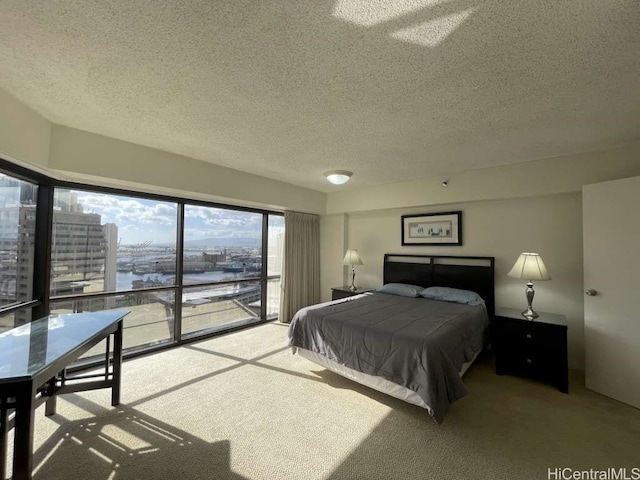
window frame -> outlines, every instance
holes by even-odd
[[[0,172],[12,177],[38,186],[34,258],[34,264],[43,268],[34,268],[33,285],[33,298],[29,301],[0,307],[0,316],[7,315],[26,309],[32,309],[32,320],[49,315],[52,302],[82,300],[128,294],[131,290],[121,291],[97,292],[52,296],[50,291],[51,273],[51,258],[54,194],[55,189],[78,190],[91,193],[125,196],[140,199],[175,203],[177,207],[176,230],[176,282],[175,286],[152,287],[141,289],[136,289],[134,293],[155,292],[165,290],[174,291],[175,298],[182,298],[183,290],[195,287],[260,281],[261,291],[260,317],[256,322],[238,326],[231,325],[204,331],[198,335],[182,336],[182,302],[175,301],[175,312],[173,336],[168,343],[157,346],[142,347],[124,353],[125,357],[131,357],[165,349],[271,321],[275,318],[267,318],[267,284],[269,280],[280,278],[282,274],[268,275],[267,261],[269,216],[284,216],[283,212],[259,208],[213,202],[185,197],[181,197],[57,179],[27,168],[0,157]],[[261,251],[262,267],[258,275],[237,280],[218,282],[189,283],[185,285],[183,281],[184,253],[184,213],[186,205],[262,214],[262,236]],[[90,362],[84,366],[94,364]]]
[[[32,298],[26,301],[17,302],[0,307],[0,316],[8,315],[27,310],[31,310],[31,318],[39,318],[46,315],[42,312],[48,311],[48,297],[45,292],[48,287],[48,269],[50,265],[47,250],[47,240],[50,229],[50,218],[46,212],[51,208],[50,198],[52,191],[52,178],[11,162],[0,157],[0,172],[17,180],[37,185],[36,215],[34,247],[34,265],[43,265],[47,268],[39,269],[35,267],[33,273]]]

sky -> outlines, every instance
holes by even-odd
[[[89,192],[77,191],[78,203],[84,206],[84,213],[96,213],[101,215],[101,223],[115,223],[118,227],[118,234],[121,244],[126,245],[151,241],[155,244],[175,244],[177,204],[144,199]],[[262,214],[191,205],[185,207],[185,241],[207,238],[256,238],[259,244],[261,236]]]

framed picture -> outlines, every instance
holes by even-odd
[[[462,245],[461,211],[454,212],[438,213],[414,215],[405,215],[401,217],[402,223],[402,245],[417,245],[421,246],[428,245]]]

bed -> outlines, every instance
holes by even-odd
[[[289,327],[289,343],[294,353],[352,380],[423,408],[438,422],[442,422],[451,404],[466,395],[467,391],[461,377],[488,342],[489,326],[495,312],[494,285],[494,257],[437,256],[386,254],[384,258],[383,281],[386,292],[376,291],[307,307],[297,312]],[[442,301],[440,294],[431,299],[412,295],[413,291],[429,296],[421,290],[428,287],[443,287],[426,291],[462,293],[482,297],[477,302]]]

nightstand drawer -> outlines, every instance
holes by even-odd
[[[535,344],[539,335],[534,326],[524,322],[518,322],[504,321],[499,331],[501,339],[504,339],[506,344],[511,345],[517,344],[518,347],[531,344],[531,345]]]
[[[503,357],[500,360],[506,363],[505,371],[519,375],[541,378],[548,377],[561,359],[560,355],[533,349],[517,350],[507,349],[502,352]]]
[[[561,326],[537,323],[529,321],[517,321],[503,320],[499,333],[500,338],[504,340],[503,345],[509,345],[515,348],[524,348],[528,347],[546,350],[562,350],[566,348],[566,328]]]

